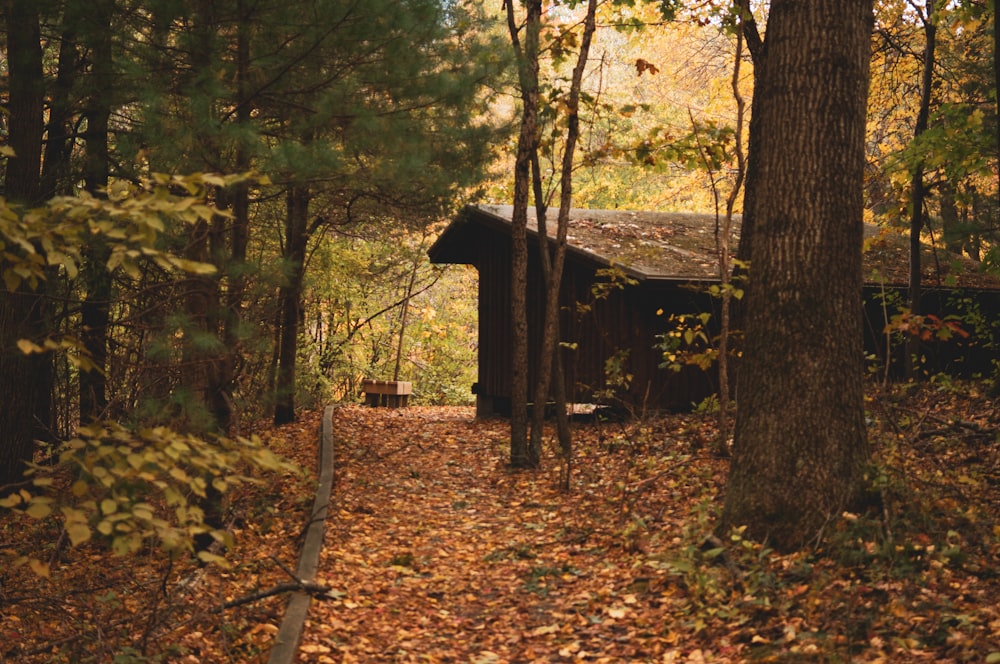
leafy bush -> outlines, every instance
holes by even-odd
[[[19,510],[34,518],[56,518],[73,546],[95,539],[107,545],[116,555],[136,553],[145,545],[154,546],[171,556],[194,551],[196,537],[207,535],[224,544],[231,544],[230,534],[208,523],[204,506],[213,491],[222,496],[237,485],[255,481],[251,471],[298,472],[295,466],[274,454],[257,438],[218,438],[206,439],[160,427],[132,431],[112,422],[87,426],[58,449],[58,463],[50,466],[33,465],[27,485],[0,500],[0,507]],[[17,565],[29,564],[37,573],[48,574],[42,562],[21,557],[13,561]],[[208,551],[197,552],[201,561],[224,563],[224,558]]]

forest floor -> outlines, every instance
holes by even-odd
[[[317,584],[330,588],[313,602],[299,654],[303,662],[965,662],[1000,662],[1000,408],[975,383],[901,387],[870,397],[867,405],[884,506],[877,514],[844,515],[813,550],[782,556],[732,533],[724,550],[705,543],[719,511],[728,463],[709,454],[715,423],[711,415],[673,415],[624,423],[577,423],[571,492],[559,491],[562,461],[548,441],[542,471],[516,472],[508,469],[509,424],[502,420],[475,420],[470,408],[374,409],[351,405],[335,410],[336,483]],[[0,662],[264,662],[284,609],[283,595],[256,600],[254,594],[289,580],[312,499],[309,477],[283,476],[234,496],[230,508],[236,541],[229,570],[146,558],[117,558],[90,546],[56,550],[57,525],[0,522],[0,548],[54,548],[51,580],[0,570]],[[316,452],[317,413],[265,434],[273,448],[312,468]]]

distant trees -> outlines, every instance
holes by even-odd
[[[991,7],[981,1],[908,3],[886,1],[877,4],[868,149],[870,164],[866,187],[873,219],[890,228],[908,228],[911,258],[907,307],[913,321],[922,321],[921,299],[927,268],[920,247],[957,253],[993,265],[1000,213],[997,203],[998,181],[997,177],[995,83],[991,47]],[[911,376],[919,376],[922,348],[919,338],[911,334],[906,355],[906,366]]]
[[[69,270],[52,246],[36,246],[38,259],[51,265],[41,280],[8,278],[0,295],[0,392],[6,405],[0,416],[0,486],[17,481],[37,439],[66,437],[80,422],[102,417],[130,423],[165,423],[195,432],[217,433],[240,429],[239,415],[270,407],[279,423],[294,419],[305,320],[314,318],[302,309],[307,266],[319,246],[357,224],[421,236],[421,228],[438,219],[488,165],[494,126],[484,111],[492,98],[486,83],[506,66],[488,32],[486,19],[474,6],[425,0],[365,2],[248,2],[244,0],[122,3],[117,0],[36,2],[11,0],[0,6],[2,57],[9,62],[9,84],[0,89],[5,112],[0,119],[11,153],[2,163],[6,216],[49,215],[40,205],[56,194],[125,201],[155,173],[258,173],[254,180],[211,179],[197,192],[171,180],[175,196],[199,194],[179,207],[164,204],[150,246],[124,261],[107,229],[74,237],[81,258]],[[40,348],[50,338],[73,339],[86,349],[87,360],[77,365],[52,352],[24,354],[17,343],[25,339]],[[185,270],[168,269],[142,252],[168,251]],[[21,258],[3,257],[0,270],[19,275]],[[0,229],[0,241],[9,252],[18,234]],[[328,317],[351,316],[348,310],[327,310]],[[177,215],[195,213],[194,224],[182,223]]]
[[[463,34],[475,17],[454,6],[447,11],[435,0],[363,4],[331,0],[319,3],[203,3],[201,20],[207,27],[183,21],[170,22],[166,42],[192,45],[178,52],[197,55],[211,44],[212,57],[228,72],[221,76],[176,76],[174,71],[203,71],[197,62],[167,68],[162,87],[173,92],[171,104],[150,117],[147,143],[171,137],[175,146],[188,146],[177,157],[212,170],[256,169],[268,174],[273,184],[261,193],[268,198],[257,208],[281,223],[277,240],[283,273],[277,296],[277,343],[272,384],[275,423],[289,422],[295,415],[297,351],[301,332],[303,281],[311,246],[328,232],[365,218],[403,216],[416,225],[440,212],[442,202],[472,181],[484,163],[489,124],[472,125],[473,113],[483,110],[476,86],[490,75],[494,62],[478,40]],[[227,283],[244,269],[233,257],[246,249],[227,245],[227,233],[214,233],[211,249]],[[186,126],[200,128],[205,137],[192,143],[183,134]],[[245,245],[246,222],[232,226]],[[227,308],[232,318],[239,311],[231,304]],[[177,116],[190,118],[189,123],[177,123]],[[231,329],[243,329],[235,319]]]
[[[869,458],[864,421],[862,384],[861,261],[865,125],[872,14],[871,0],[812,3],[776,0],[770,4],[766,36],[757,66],[753,131],[757,131],[755,167],[760,168],[757,195],[753,199],[754,236],[744,355],[738,378],[739,396],[732,461],[721,527],[747,526],[748,534],[783,550],[798,548],[820,536],[827,521],[859,503],[865,492],[865,471]]]

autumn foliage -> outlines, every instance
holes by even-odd
[[[350,405],[335,410],[337,476],[321,565],[300,653],[300,662],[484,662],[997,661],[1000,657],[1000,590],[995,571],[1000,560],[997,435],[1000,413],[979,385],[942,383],[872,395],[867,403],[878,462],[872,473],[882,506],[870,514],[848,514],[828,526],[823,541],[801,554],[780,555],[733,532],[726,541],[710,538],[724,486],[726,463],[708,454],[716,418],[698,414],[641,419],[626,423],[577,422],[578,455],[571,493],[558,491],[559,459],[548,444],[541,472],[513,472],[507,467],[508,422],[474,419],[470,408],[375,409]],[[153,548],[118,557],[92,541],[69,547],[57,518],[2,517],[3,553],[29,554],[50,564],[50,579],[7,568],[0,572],[0,659],[15,662],[264,662],[284,610],[286,594],[269,592],[290,584],[315,484],[291,472],[236,488],[227,504],[227,525],[235,536],[228,567],[200,566],[188,556],[167,560]],[[318,413],[299,423],[259,432],[272,449],[314,468]]]

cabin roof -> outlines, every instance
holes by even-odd
[[[716,216],[712,214],[589,209],[575,208],[570,211],[567,249],[571,259],[591,264],[595,267],[620,266],[640,281],[655,280],[680,281],[711,281],[719,279],[715,246]],[[434,263],[476,263],[472,234],[477,226],[510,236],[513,206],[480,205],[466,207],[444,231],[428,252]],[[865,224],[864,271],[866,282],[898,286],[907,284],[909,271],[908,240],[896,232]],[[999,289],[1000,280],[981,271],[979,262],[926,245],[922,261],[925,285]],[[532,239],[537,239],[537,222],[534,209],[528,209],[528,232]],[[557,211],[552,209],[547,217],[548,234],[553,237]],[[735,249],[738,240],[740,217],[734,219],[731,246]]]

